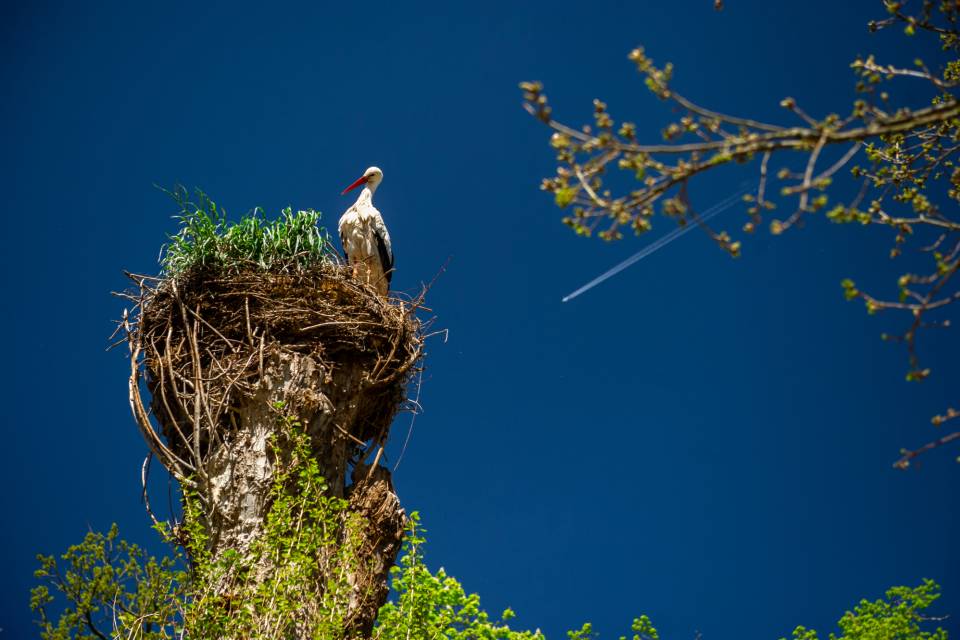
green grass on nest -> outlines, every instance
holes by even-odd
[[[179,186],[168,192],[178,205],[180,211],[173,217],[180,222],[180,229],[163,248],[160,260],[164,275],[174,277],[197,267],[207,267],[229,272],[237,272],[254,267],[272,271],[293,271],[338,261],[337,254],[326,230],[318,226],[322,214],[312,209],[293,212],[290,207],[283,209],[280,218],[268,221],[260,208],[256,208],[236,222],[228,222],[225,210],[219,207],[202,191],[197,190],[192,200],[184,187]]]

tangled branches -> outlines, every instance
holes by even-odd
[[[893,258],[900,256],[911,238],[933,260],[927,271],[904,273],[897,281],[897,294],[889,298],[863,292],[850,279],[843,282],[846,298],[862,300],[871,314],[883,311],[904,311],[910,320],[905,330],[883,338],[905,344],[909,357],[908,381],[919,381],[931,374],[918,360],[916,341],[921,328],[950,326],[939,314],[960,298],[954,277],[960,265],[960,222],[953,213],[960,202],[960,170],[956,159],[960,146],[960,104],[955,91],[960,81],[960,32],[957,27],[960,4],[925,0],[917,13],[906,12],[904,2],[884,0],[888,18],[868,24],[872,31],[901,25],[908,36],[923,32],[937,37],[950,59],[935,73],[919,59],[911,69],[880,63],[872,56],[852,62],[859,96],[846,116],[831,114],[819,119],[811,116],[791,97],[780,103],[801,123],[794,127],[720,113],[696,104],[672,88],[673,68],[669,63],[659,68],[641,47],[628,55],[644,78],[647,88],[680,115],[661,132],[665,142],[652,144],[641,141],[635,123],[615,121],[602,101],[594,100],[594,123],[577,128],[555,121],[541,83],[522,82],[526,110],[554,130],[550,140],[559,164],[555,177],[543,179],[542,188],[553,195],[558,206],[571,212],[562,220],[578,234],[616,241],[627,227],[639,235],[651,229],[657,211],[681,224],[701,222],[687,202],[685,188],[690,179],[724,165],[758,162],[759,177],[755,194],[746,196],[748,219],[742,231],[752,233],[778,204],[770,194],[772,179],[782,181],[779,200],[791,203],[789,215],[769,221],[770,232],[778,235],[801,223],[809,215],[823,211],[832,222],[882,226],[894,232]],[[928,107],[894,106],[883,83],[896,80],[927,85]],[[861,186],[853,199],[829,206],[828,187],[863,149],[866,162],[849,170]],[[640,185],[622,194],[603,182],[612,167],[629,173]],[[738,257],[742,244],[725,231],[715,232],[702,224],[722,249]],[[959,431],[913,452],[905,450],[895,466],[905,469],[914,455],[959,437]],[[783,168],[771,175],[771,159],[792,156],[802,158],[798,169]],[[957,413],[951,409],[932,420],[938,426]],[[826,149],[837,148],[836,160],[828,163]]]
[[[328,263],[290,274],[251,269],[234,275],[197,267],[175,278],[159,279],[131,274],[139,290],[127,296],[134,302],[133,314],[125,314],[123,325],[130,348],[130,400],[136,421],[151,450],[181,483],[191,486],[207,477],[211,452],[236,430],[242,404],[262,391],[264,383],[284,355],[305,355],[318,364],[315,382],[328,385],[322,393],[317,385],[286,385],[287,402],[303,413],[331,410],[346,399],[342,394],[355,394],[352,410],[334,419],[340,433],[357,447],[381,443],[390,420],[404,401],[405,384],[423,352],[418,323],[413,314],[420,301],[390,303],[349,277],[347,268]],[[153,399],[148,412],[140,391],[144,379]],[[150,413],[157,417],[159,429],[150,421]],[[339,384],[330,384],[335,375]]]

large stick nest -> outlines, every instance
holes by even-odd
[[[131,403],[138,423],[152,451],[182,482],[202,470],[211,442],[223,442],[236,426],[236,408],[254,395],[270,361],[283,352],[311,356],[333,380],[335,390],[338,375],[361,376],[350,384],[363,390],[356,417],[344,427],[354,443],[382,443],[387,425],[404,402],[407,383],[422,354],[422,330],[414,314],[421,300],[383,299],[369,286],[351,278],[349,267],[329,263],[293,271],[266,271],[257,267],[228,271],[199,266],[175,277],[159,278],[132,276],[139,290],[129,296],[137,303],[132,314],[125,314],[124,324],[131,350]],[[152,397],[151,409],[161,428],[153,427],[140,395],[140,380],[145,380]]]

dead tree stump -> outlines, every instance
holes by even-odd
[[[350,589],[342,613],[344,638],[367,637],[387,594],[387,575],[399,552],[405,519],[387,469],[361,462],[385,443],[392,420],[405,401],[405,388],[422,355],[422,338],[413,303],[383,299],[336,264],[288,272],[251,269],[231,273],[197,267],[175,278],[133,277],[139,288],[135,310],[124,320],[131,351],[130,401],[136,421],[151,450],[199,506],[194,511],[205,534],[210,566],[224,558],[243,557],[257,550],[275,495],[279,461],[291,453],[280,434],[286,417],[294,419],[309,439],[310,453],[325,480],[327,495],[347,501],[343,517],[361,515],[361,540],[347,576]],[[303,591],[305,611],[316,610],[331,578],[323,569]],[[283,559],[257,557],[255,570],[245,575],[245,589],[276,570]],[[313,637],[311,618],[307,615],[282,632],[280,637]],[[268,634],[268,626],[253,620],[249,637]],[[256,606],[242,602],[233,605],[256,618]]]

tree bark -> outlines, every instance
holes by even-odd
[[[274,450],[270,442],[282,442],[276,405],[282,403],[284,413],[297,416],[310,438],[314,454],[331,495],[348,499],[349,511],[361,514],[365,520],[364,542],[348,579],[352,588],[346,619],[345,638],[369,636],[379,609],[386,600],[389,569],[394,565],[401,544],[406,519],[386,467],[357,464],[352,475],[352,486],[346,486],[346,475],[351,455],[357,448],[356,434],[371,428],[369,424],[360,425],[365,396],[369,391],[362,368],[341,367],[336,371],[302,354],[279,352],[268,359],[254,395],[242,401],[237,408],[236,429],[210,447],[207,469],[210,501],[207,524],[211,535],[210,546],[214,560],[229,549],[244,554],[261,532],[270,506],[270,490],[274,483],[278,457],[289,452]],[[260,567],[263,576],[276,567]],[[330,576],[320,576],[321,583]]]

